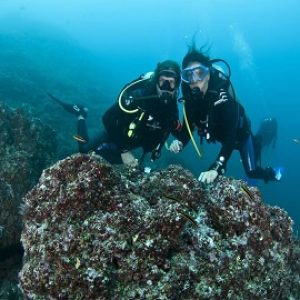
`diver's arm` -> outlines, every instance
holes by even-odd
[[[230,158],[235,147],[238,125],[239,118],[241,111],[241,107],[237,102],[233,101],[229,101],[221,104],[217,107],[215,107],[217,120],[218,120],[220,128],[222,128],[222,133],[221,148],[217,157],[215,161],[209,168],[209,170],[216,170],[219,176],[220,175],[225,173],[227,163]]]
[[[178,130],[174,130],[171,132],[172,134],[176,139],[172,141],[171,146],[170,144],[169,150],[174,153],[178,153],[187,145],[190,140],[192,135],[195,128],[194,121],[190,119],[189,120],[185,119],[183,121],[183,126],[180,122],[180,127],[179,125]]]
[[[195,128],[194,122],[190,122],[190,119],[188,125],[184,119],[183,123],[178,130],[172,132],[172,135],[183,144],[183,148],[184,147],[187,145],[191,138],[191,136],[189,132],[188,127],[189,126],[192,135]]]
[[[231,134],[230,132],[225,133],[228,134],[222,143],[221,149],[216,159],[211,165],[207,171],[203,172],[201,172],[199,177],[198,179],[200,182],[209,184],[215,181],[218,176],[224,174],[226,170],[226,165],[234,149],[235,141],[235,134],[232,130]]]
[[[183,126],[180,126],[179,130],[175,131],[175,130],[171,132],[172,134],[176,139],[171,142],[169,149],[172,152],[176,154],[182,151],[183,149],[188,143],[191,138],[187,128],[184,123]]]
[[[177,105],[177,103],[174,108],[173,106],[173,114],[171,120],[172,118],[171,125],[171,129],[170,131],[173,136],[176,137],[177,133],[178,135],[182,129],[183,126],[182,123],[179,118],[179,111]]]

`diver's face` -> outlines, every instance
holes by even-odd
[[[196,88],[200,89],[203,94],[205,95],[208,89],[208,85],[210,77],[210,74],[209,69],[198,62],[192,62],[190,63],[189,63],[185,69],[185,70],[189,69],[192,73],[191,74],[192,78],[188,83],[191,89],[195,89]],[[207,70],[207,71],[204,70],[208,69]]]
[[[167,93],[173,96],[175,96],[176,90],[177,90],[176,83],[176,79],[173,77],[168,76],[164,75],[161,75],[158,80],[157,89],[158,95],[161,96],[163,92],[164,93]]]

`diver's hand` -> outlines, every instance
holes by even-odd
[[[218,176],[218,172],[215,170],[208,170],[210,171],[202,172],[200,175],[198,179],[200,182],[209,184],[215,181],[215,180]]]
[[[183,148],[183,143],[178,140],[173,140],[169,148],[169,152],[170,151],[176,154],[180,152]]]
[[[130,151],[122,153],[121,154],[121,158],[124,165],[131,167],[137,167],[139,162],[138,161]]]
[[[229,100],[229,97],[228,92],[223,89],[220,89],[219,96],[219,100],[218,100],[214,102],[214,106],[216,106],[220,104]]]

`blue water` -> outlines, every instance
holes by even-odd
[[[279,123],[279,134],[276,150],[267,149],[263,155],[263,165],[284,166],[284,174],[281,183],[258,184],[266,203],[283,207],[296,222],[295,229],[300,229],[299,173],[300,167],[300,145],[293,142],[292,138],[300,138],[300,98],[298,89],[300,85],[299,69],[300,37],[300,2],[291,0],[255,0],[251,1],[235,0],[185,0],[144,1],[140,0],[54,0],[8,1],[0,0],[0,36],[14,36],[20,49],[10,50],[27,58],[33,69],[44,66],[42,76],[56,75],[59,82],[70,81],[78,87],[82,84],[95,86],[103,97],[90,99],[89,105],[100,108],[93,113],[99,118],[105,107],[109,106],[115,99],[122,86],[142,73],[153,70],[157,62],[167,59],[181,60],[187,50],[187,45],[195,36],[199,46],[206,43],[211,46],[210,57],[226,59],[232,68],[232,80],[239,97],[252,121],[254,133],[263,117],[276,117]],[[219,148],[205,145],[205,158],[200,162],[190,146],[180,157],[196,176],[210,165]],[[228,174],[243,179],[244,173],[238,156],[235,152],[228,167]],[[44,45],[48,39],[52,42],[50,51],[46,55],[40,51],[34,52],[40,40]],[[76,57],[81,57],[76,62],[72,61],[66,44],[79,49]],[[71,89],[66,92],[66,98],[76,101],[80,96]],[[53,45],[58,32],[60,37],[56,49]],[[71,64],[76,72],[69,71]],[[37,38],[34,32],[40,34]]]

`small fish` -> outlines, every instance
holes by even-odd
[[[254,196],[247,186],[245,185],[241,185],[241,188],[244,193],[252,200],[254,200]]]
[[[182,215],[185,219],[192,223],[193,227],[197,227],[197,223],[194,218],[193,219],[190,215],[183,211],[178,209],[177,212]]]
[[[295,138],[291,140],[293,141],[293,142],[300,145],[300,139]]]
[[[74,135],[73,138],[79,142],[82,143],[86,143],[86,140],[82,138],[82,137],[78,135]]]
[[[189,210],[192,208],[188,207],[190,206],[184,203],[183,202],[182,200],[175,197],[171,195],[165,194],[161,195],[166,199],[167,199],[180,204],[180,205],[185,207],[185,208]]]
[[[179,199],[178,199],[174,197],[171,195],[163,194],[163,197],[167,199],[175,202],[183,204],[182,203]]]

